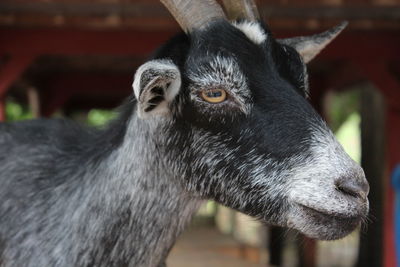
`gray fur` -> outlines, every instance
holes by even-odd
[[[177,183],[172,183],[171,174],[157,147],[157,136],[162,136],[162,123],[137,119],[134,115],[129,123],[122,146],[99,162],[85,162],[84,158],[79,163],[63,153],[62,149],[49,142],[46,146],[23,145],[4,127],[0,127],[0,155],[2,155],[0,167],[1,178],[0,199],[7,200],[0,202],[0,240],[7,240],[0,253],[1,257],[0,266],[6,267],[69,266],[156,266],[163,261],[176,238],[199,206],[201,200],[188,195]],[[58,183],[50,178],[42,183],[52,183],[51,188],[48,184],[41,186],[26,183],[30,180],[39,179],[55,171],[58,177],[64,176],[68,177],[68,183]],[[107,245],[103,242],[114,242]]]
[[[12,124],[0,123],[0,267],[75,266],[163,266],[170,249],[203,200],[211,199],[268,223],[296,229],[311,237],[322,239],[336,239],[344,236],[356,228],[368,212],[368,184],[361,168],[350,159],[326,125],[299,91],[308,87],[295,88],[278,66],[268,47],[279,48],[270,35],[260,41],[251,34],[242,34],[243,28],[220,21],[210,26],[206,30],[192,33],[193,41],[188,45],[188,39],[183,39],[174,47],[164,48],[176,51],[185,48],[188,53],[184,60],[177,54],[170,60],[162,50],[163,59],[151,60],[138,68],[133,81],[134,97],[126,104],[120,117],[102,130],[88,130],[62,120],[38,120]],[[216,88],[225,90],[227,97],[222,103],[211,103],[200,97],[201,92]],[[296,77],[303,76],[305,67],[295,54],[291,62],[297,62]],[[263,26],[255,27],[253,22],[247,26],[257,35]],[[220,40],[221,31],[230,42],[226,45]],[[232,40],[241,40],[241,50]]]

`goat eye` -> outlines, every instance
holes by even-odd
[[[201,92],[201,95],[204,100],[210,103],[220,103],[226,100],[226,94],[225,90],[221,89],[212,89],[210,90],[205,90]]]

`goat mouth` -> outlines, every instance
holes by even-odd
[[[361,215],[348,215],[335,212],[331,212],[317,209],[303,204],[298,204],[299,207],[305,211],[310,213],[310,215],[321,216],[329,217],[333,219],[344,220],[360,219]]]
[[[331,240],[343,238],[357,228],[363,220],[365,216],[360,214],[348,215],[325,211],[318,210],[314,208],[301,204],[297,204],[296,211],[288,220],[288,226],[297,230],[312,238],[324,240]]]

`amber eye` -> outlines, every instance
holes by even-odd
[[[226,94],[225,90],[221,89],[211,89],[209,90],[205,90],[201,92],[201,95],[204,100],[210,103],[219,103],[223,102],[226,98]]]

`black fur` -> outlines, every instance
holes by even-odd
[[[178,94],[168,107],[171,111],[168,118],[141,120],[136,112],[139,103],[132,94],[121,107],[119,117],[102,129],[90,129],[66,120],[52,119],[0,124],[0,266],[115,266],[164,266],[165,259],[174,242],[202,199],[213,199],[223,204],[270,223],[287,226],[289,210],[295,205],[289,201],[287,193],[290,182],[284,174],[312,161],[314,156],[311,150],[315,132],[330,132],[305,98],[306,79],[304,65],[298,53],[290,47],[277,43],[264,24],[267,40],[259,45],[248,39],[244,33],[227,22],[219,20],[202,31],[195,31],[188,35],[180,34],[170,40],[154,54],[153,59],[171,60],[180,70],[182,84]],[[216,67],[209,63],[218,58],[235,61],[235,74],[221,65],[217,71],[230,79],[230,86],[237,89],[243,106],[231,99],[215,106],[194,100],[204,88],[197,88],[192,76],[204,77]],[[149,112],[166,99],[162,87],[152,87],[154,96],[149,98],[145,112]],[[345,235],[349,229],[336,227],[331,235],[320,238],[335,238]],[[235,75],[243,75],[243,80],[237,80]],[[225,83],[212,86],[227,86]]]

